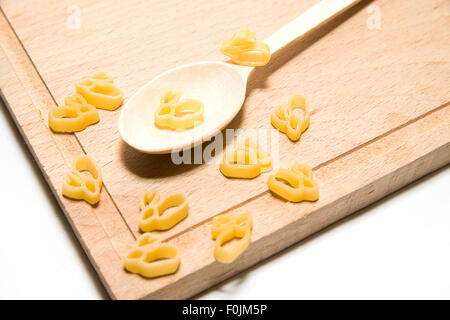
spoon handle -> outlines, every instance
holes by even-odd
[[[287,45],[291,42],[303,36],[331,20],[361,1],[362,0],[322,0],[289,23],[280,29],[264,41],[268,44],[268,45],[272,54]]]

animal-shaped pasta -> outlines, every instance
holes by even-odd
[[[182,220],[188,216],[188,205],[186,197],[182,194],[173,194],[161,199],[160,194],[156,191],[152,191],[150,192],[145,192],[141,198],[141,201],[140,205],[141,211],[139,219],[139,225],[141,230],[145,232],[156,230],[166,230],[171,228]],[[169,209],[170,207],[170,212],[164,212]]]
[[[123,96],[122,92],[114,83],[114,79],[110,76],[104,72],[100,72],[80,81],[75,84],[76,92],[82,95],[86,100],[90,104],[97,108],[101,109],[110,110],[114,110],[118,108],[121,104],[123,100]]]
[[[252,221],[252,216],[248,213],[241,214],[225,214],[219,215],[213,218],[212,230],[212,237],[216,240],[214,254],[216,260],[223,263],[231,263],[247,248],[251,241]],[[239,239],[238,242],[224,246],[228,242],[236,238]]]
[[[168,91],[162,95],[160,105],[155,114],[155,125],[161,128],[166,128],[174,130],[181,129],[190,129],[197,125],[203,121],[204,106],[201,101],[194,99],[184,99],[180,101],[180,92]]]
[[[163,242],[149,233],[145,233],[140,237],[137,240],[135,245],[129,253],[124,259],[124,268],[130,272],[139,274],[144,277],[151,278],[171,274],[176,272],[180,263],[180,257],[178,247]]]
[[[84,200],[92,205],[98,203],[100,197],[100,193],[102,185],[102,177],[101,170],[93,159],[89,155],[84,155],[74,160],[71,171],[65,174],[63,179],[62,192],[63,195],[69,198],[80,200]]]
[[[221,48],[221,52],[225,55],[231,58],[234,63],[247,66],[261,66],[266,65],[269,61],[271,56],[269,47],[265,42],[257,41],[255,32],[254,32],[247,28],[242,28],[230,38],[224,41]]]
[[[310,112],[308,107],[306,103],[306,98],[301,95],[294,95],[287,106],[280,106],[275,109],[271,114],[271,121],[272,125],[280,131],[286,134],[290,140],[294,141],[298,141],[300,138],[302,133],[308,128],[310,120]],[[303,109],[303,116],[296,112],[295,113],[295,109]]]
[[[236,148],[230,152],[225,153],[219,168],[222,174],[227,177],[234,178],[245,178],[250,179],[259,176],[262,172],[266,172],[272,170],[272,158],[269,153],[261,149],[257,141],[250,138],[246,138],[243,143],[238,143]]]
[[[98,112],[95,107],[87,103],[83,96],[76,93],[66,98],[63,106],[53,108],[49,111],[48,120],[49,127],[55,132],[61,132],[65,133],[82,131],[88,126],[97,123],[99,120]]]
[[[296,164],[289,170],[281,168],[274,174],[269,176],[268,181],[268,186],[271,191],[281,197],[291,202],[312,201],[318,200],[319,196],[319,188],[313,177],[312,169],[306,164]]]

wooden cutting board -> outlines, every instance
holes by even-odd
[[[242,110],[228,128],[258,129],[270,127],[269,114],[274,106],[287,102],[290,96],[299,93],[308,96],[312,111],[311,124],[298,143],[293,143],[281,135],[279,141],[280,166],[287,167],[298,160],[311,165],[320,188],[320,200],[314,203],[291,204],[274,197],[267,189],[267,173],[249,181],[227,179],[220,174],[217,165],[174,165],[168,155],[148,155],[137,152],[120,140],[117,123],[120,111],[100,111],[101,122],[77,134],[52,134],[47,125],[47,111],[73,92],[73,82],[99,69],[113,75],[125,95],[125,102],[137,89],[159,73],[179,64],[205,60],[224,60],[219,51],[221,41],[242,26],[251,26],[262,40],[313,5],[317,0],[185,1],[113,1],[81,0],[74,9],[72,1],[41,0],[24,2],[0,0],[0,88],[16,123],[80,241],[111,297],[121,299],[150,298],[187,298],[253,265],[334,222],[450,162],[450,2],[446,0],[393,0],[365,1],[331,23],[273,56],[269,65],[257,69],[250,77],[247,99]],[[161,238],[180,247],[182,262],[176,275],[149,280],[124,271],[122,260],[138,235],[138,198],[142,191],[153,188],[165,192],[182,192],[187,195],[190,207],[189,217],[169,231],[157,233]],[[237,261],[229,265],[214,262],[210,230],[212,217],[225,212],[251,212],[254,220],[252,243]],[[62,176],[69,168],[74,157],[84,153],[92,155],[102,166],[104,181],[100,204],[95,208],[81,201],[72,201],[61,197]],[[70,29],[72,21],[74,10],[80,13],[80,29]],[[370,27],[374,14],[380,14],[380,29]]]

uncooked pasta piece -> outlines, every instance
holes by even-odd
[[[216,241],[214,251],[214,256],[217,261],[224,263],[231,263],[248,247],[251,241],[252,221],[251,213],[243,213],[241,214],[224,214],[214,217],[211,232],[212,230],[212,236]],[[234,239],[238,239],[238,241],[234,243],[230,243],[225,247],[224,245]]]
[[[225,154],[219,168],[222,174],[227,177],[234,178],[244,178],[249,179],[257,177],[263,172],[270,171],[272,168],[272,158],[269,153],[261,149],[257,141],[247,137],[243,143],[238,143],[236,148],[230,152],[225,153]]]
[[[145,192],[141,199],[140,207],[141,211],[139,219],[139,225],[141,230],[145,232],[156,230],[166,230],[171,228],[182,220],[186,218],[188,214],[188,205],[186,197],[181,193],[174,194],[161,198],[160,194],[156,191],[149,192]],[[166,212],[169,208],[170,212]]]
[[[257,41],[255,32],[254,32],[247,28],[242,28],[230,38],[224,41],[221,48],[221,52],[225,55],[231,58],[234,63],[247,66],[261,66],[266,65],[269,61],[271,56],[269,47],[265,42]]]
[[[204,106],[201,101],[194,99],[186,99],[180,100],[180,92],[168,91],[162,95],[160,105],[155,114],[155,125],[161,128],[165,128],[173,130],[189,129],[194,127],[203,121]]]
[[[140,237],[137,240],[135,245],[129,253],[124,259],[124,268],[130,272],[139,274],[144,277],[148,278],[152,278],[171,274],[176,272],[180,263],[180,257],[178,247],[163,242],[149,233],[145,233]]]
[[[102,185],[102,177],[101,170],[93,159],[89,155],[84,155],[76,159],[75,159],[72,166],[72,170],[64,175],[62,189],[62,194],[70,199],[84,200],[92,205],[98,203],[100,197],[100,193]]]
[[[97,108],[101,109],[110,110],[114,110],[118,108],[122,103],[123,99],[123,95],[121,90],[115,85],[112,77],[107,74],[103,72],[99,72],[85,79],[79,81],[75,84],[76,92],[82,95],[86,100],[90,104]]]
[[[53,108],[49,111],[48,120],[49,127],[55,132],[61,132],[65,133],[82,131],[88,126],[97,123],[99,120],[98,112],[95,107],[87,103],[87,101],[80,95],[75,93],[65,99],[64,105]]]
[[[287,106],[280,106],[275,109],[271,114],[271,121],[272,125],[280,131],[286,134],[290,140],[294,141],[298,141],[304,131],[308,128],[310,120],[310,112],[308,107],[306,101],[305,97],[301,95],[294,95]],[[294,112],[296,108],[303,110],[303,115],[299,114],[298,112]]]

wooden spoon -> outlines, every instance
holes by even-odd
[[[119,120],[119,129],[121,136],[126,143],[141,152],[153,154],[168,153],[197,145],[208,140],[222,130],[236,115],[242,107],[245,97],[248,77],[254,68],[222,62],[199,62],[174,68],[161,74],[139,89],[122,108]],[[272,54],[290,43],[334,18],[362,0],[323,0],[280,29],[266,40]],[[182,92],[182,97],[201,100],[204,104],[204,121],[192,129],[180,131],[165,130],[155,127],[154,120],[155,111],[159,107],[161,94],[169,90],[174,90]]]

